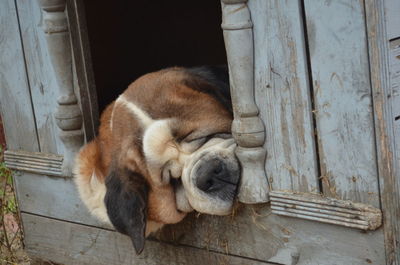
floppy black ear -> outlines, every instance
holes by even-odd
[[[113,169],[106,180],[106,194],[104,199],[108,215],[110,220],[118,232],[128,235],[131,239],[137,254],[140,254],[143,250],[145,242],[145,234],[147,214],[147,208],[148,186],[143,176],[130,170],[126,169]]]

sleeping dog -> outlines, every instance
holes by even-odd
[[[129,236],[137,253],[143,250],[146,236],[164,225],[179,222],[193,209],[199,212],[216,215],[226,215],[230,213],[239,182],[240,168],[234,153],[235,143],[231,135],[232,109],[230,98],[228,75],[226,67],[211,67],[181,68],[175,67],[148,74],[136,80],[113,102],[102,113],[98,136],[91,142],[85,145],[77,155],[74,173],[77,186],[81,198],[92,214],[102,221],[112,224],[116,230]]]

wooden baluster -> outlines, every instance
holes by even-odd
[[[59,136],[65,146],[62,170],[64,176],[72,176],[71,172],[75,155],[83,143],[82,117],[78,102],[74,92],[72,70],[72,57],[67,18],[65,12],[66,4],[66,0],[39,0],[39,4],[43,11],[43,19],[42,23],[48,45],[48,49],[58,85],[58,98],[57,100],[58,106],[55,111],[54,116],[57,124],[60,130]]]
[[[230,74],[230,82],[232,99],[234,114],[234,120],[232,126],[232,133],[238,145],[236,150],[236,154],[242,166],[242,174],[241,183],[238,196],[240,201],[246,203],[259,203],[268,201],[269,188],[265,171],[265,160],[266,152],[263,147],[265,136],[265,128],[263,123],[258,115],[259,111],[255,103],[254,94],[254,62],[252,21],[251,20],[250,12],[247,6],[247,0],[222,0],[222,7],[223,20],[222,25]]]

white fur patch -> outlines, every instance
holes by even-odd
[[[106,193],[106,189],[105,184],[100,182],[94,172],[91,174],[89,183],[87,183],[87,176],[83,176],[80,172],[81,165],[79,159],[76,159],[76,165],[74,169],[75,181],[80,196],[82,200],[91,213],[100,220],[105,223],[112,225],[107,214],[106,205],[105,207],[104,198]]]
[[[125,107],[132,113],[136,116],[138,120],[142,125],[144,128],[145,129],[149,127],[154,121],[146,112],[141,109],[136,105],[134,103],[127,100],[124,95],[120,95],[117,99],[115,103],[115,104],[119,104]]]

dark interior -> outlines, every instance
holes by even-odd
[[[119,0],[115,1],[95,0],[85,0],[85,10],[94,72],[99,106],[99,111],[103,110],[107,104],[114,100],[130,83],[143,74],[171,66],[193,66],[226,64],[226,57],[221,26],[221,9],[219,1],[145,1]]]

